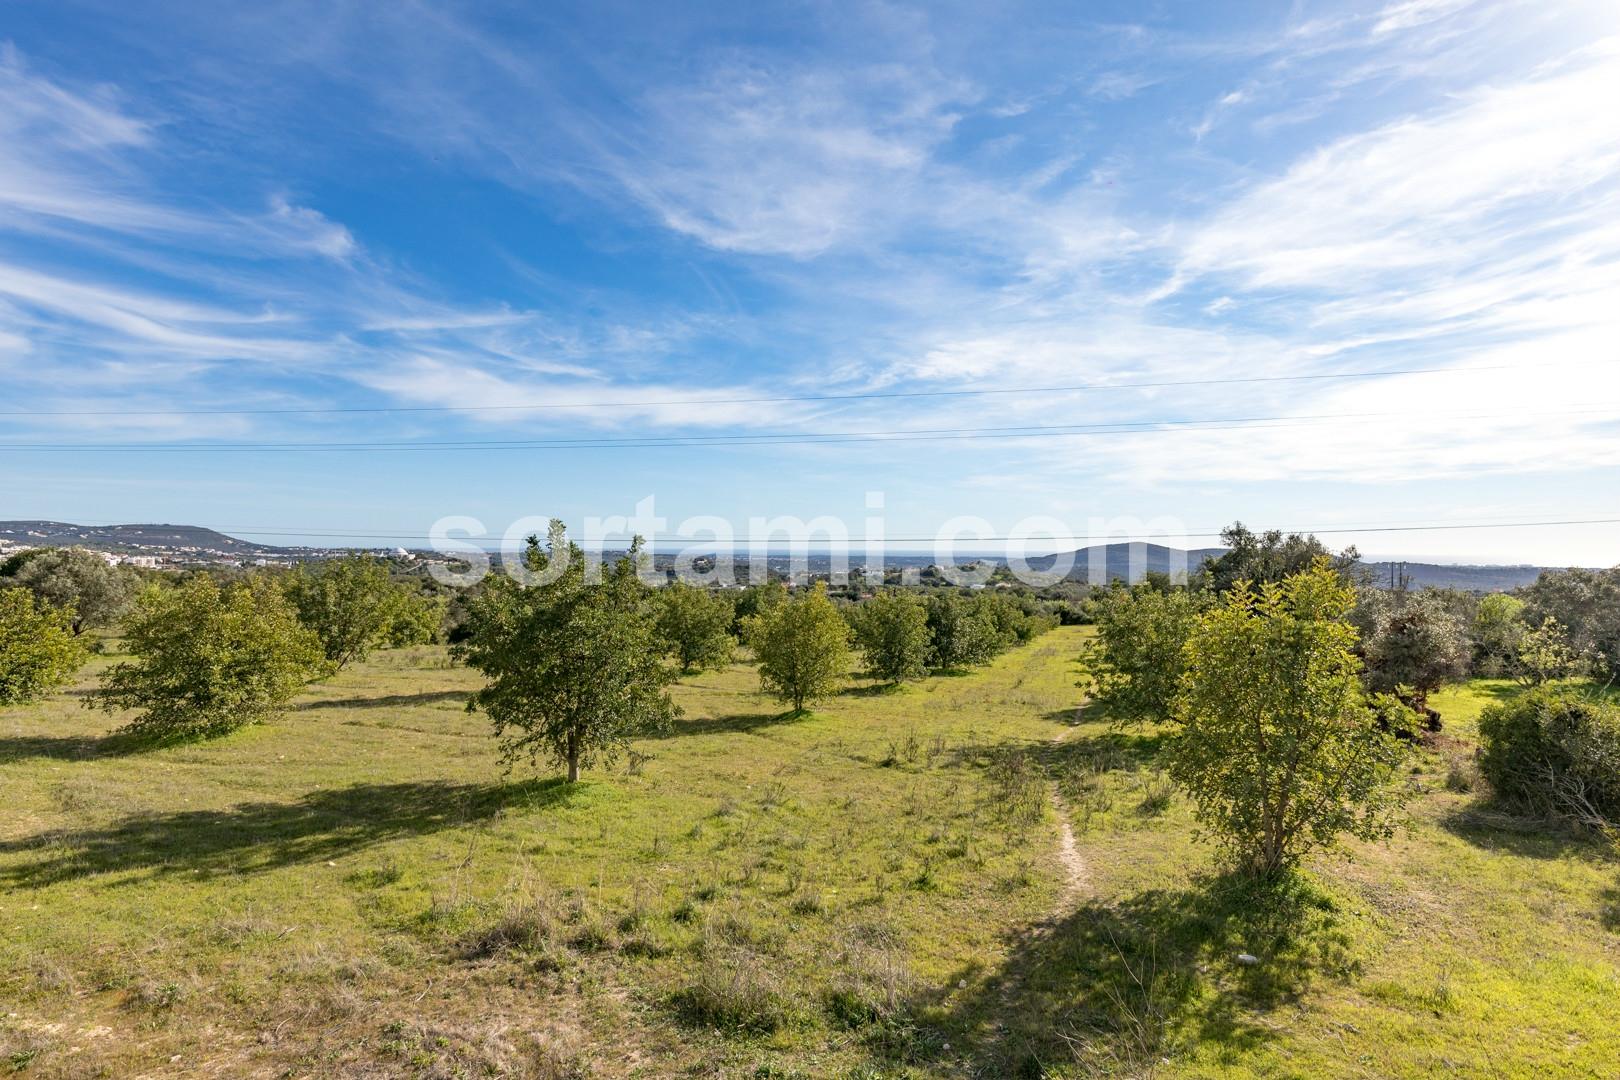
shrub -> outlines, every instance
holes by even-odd
[[[675,677],[660,658],[654,611],[647,589],[636,575],[641,540],[633,542],[630,553],[601,574],[588,574],[582,550],[569,542],[561,522],[553,521],[546,550],[531,536],[525,558],[528,571],[540,577],[528,586],[506,575],[489,579],[478,596],[469,603],[468,636],[452,652],[490,680],[469,699],[468,708],[489,714],[506,764],[547,757],[566,767],[569,783],[578,781],[581,768],[613,764],[633,735],[665,727],[679,712],[664,689]]]
[[[112,666],[92,703],[107,710],[142,709],[123,730],[143,738],[164,739],[218,735],[263,720],[289,701],[307,681],[327,671],[318,637],[303,627],[280,591],[261,578],[222,587],[204,573],[173,589],[150,586],[142,593],[127,624],[126,647],[135,660]]]
[[[1199,596],[1181,588],[1167,592],[1142,587],[1110,590],[1093,607],[1098,636],[1083,653],[1092,698],[1117,723],[1168,719],[1183,669],[1183,650],[1204,605]]]
[[[1353,591],[1325,558],[1308,570],[1255,590],[1243,582],[1232,586],[1221,604],[1202,616],[1187,646],[1187,667],[1175,710],[1184,727],[1169,749],[1169,773],[1192,795],[1197,818],[1248,876],[1270,878],[1293,867],[1307,851],[1331,846],[1342,833],[1368,840],[1388,836],[1401,797],[1394,781],[1405,750],[1397,739],[1379,728],[1358,673],[1356,629],[1344,620],[1354,603]]]
[[[791,703],[795,712],[802,712],[806,704],[835,692],[849,669],[849,628],[827,595],[825,585],[819,583],[807,594],[770,606],[764,613],[749,617],[746,636],[759,658],[761,688],[784,702]]]
[[[1471,629],[1473,670],[1476,674],[1487,677],[1497,677],[1512,672],[1517,664],[1520,645],[1527,628],[1524,619],[1524,601],[1503,593],[1493,593],[1480,599]]]
[[[1513,701],[1488,707],[1478,721],[1482,743],[1481,770],[1501,797],[1533,811],[1564,817],[1583,824],[1599,826],[1620,821],[1620,707],[1591,696],[1545,688],[1527,692]]]
[[[1538,626],[1519,635],[1513,672],[1516,680],[1525,687],[1538,687],[1574,674],[1581,665],[1578,656],[1570,644],[1563,627],[1549,615]]]
[[[930,643],[927,606],[915,595],[895,590],[885,590],[850,609],[850,622],[857,645],[863,651],[869,674],[893,685],[926,674]]]
[[[1530,625],[1540,625],[1550,617],[1564,628],[1570,645],[1578,656],[1603,677],[1620,679],[1620,567],[1599,570],[1575,569],[1543,572],[1535,583],[1520,591],[1526,603],[1525,616]]]
[[[675,656],[684,672],[722,666],[730,660],[735,643],[731,630],[734,614],[732,602],[723,594],[676,580],[659,592],[658,630],[667,643],[668,650]]]
[[[86,649],[73,635],[70,613],[37,603],[29,590],[19,588],[0,589],[0,705],[10,705],[34,700],[68,681],[86,659]]]

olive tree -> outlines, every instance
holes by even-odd
[[[761,688],[784,702],[791,703],[795,712],[803,712],[806,704],[829,695],[839,687],[848,672],[850,628],[827,595],[825,584],[819,583],[810,591],[773,606],[749,619],[747,639],[759,659]]]
[[[1418,593],[1398,596],[1395,603],[1382,613],[1364,647],[1367,686],[1375,692],[1394,693],[1414,709],[1428,717],[1430,729],[1439,729],[1439,716],[1427,708],[1427,696],[1447,681],[1465,677],[1469,658],[1469,642],[1463,623],[1448,610],[1443,596],[1426,589]]]
[[[409,644],[431,639],[437,623],[437,608],[408,584],[393,581],[388,563],[368,555],[355,555],[300,567],[284,580],[283,587],[302,624],[317,635],[334,672],[366,657],[374,648],[386,644]]]
[[[863,653],[869,674],[894,685],[926,674],[930,643],[926,605],[911,593],[885,589],[850,609],[850,623],[856,643]]]
[[[663,661],[654,603],[636,571],[641,548],[639,538],[628,555],[609,567],[588,566],[581,550],[569,542],[561,522],[553,521],[545,548],[532,536],[524,559],[527,583],[506,575],[491,578],[469,603],[464,637],[452,654],[486,676],[489,681],[469,698],[468,711],[482,710],[490,717],[506,766],[525,758],[533,765],[543,757],[565,766],[569,783],[578,781],[581,769],[612,764],[633,735],[662,729],[679,713],[665,689],[675,674]]]
[[[731,633],[734,606],[724,594],[676,580],[659,591],[658,628],[666,643],[667,648],[677,659],[684,673],[723,665],[730,660],[736,642]]]
[[[112,666],[91,703],[110,711],[133,709],[141,711],[123,730],[138,737],[159,740],[219,735],[265,719],[286,704],[308,681],[328,671],[319,639],[302,625],[281,591],[262,578],[220,585],[207,575],[198,575],[175,587],[148,586],[139,596],[125,626],[125,647],[134,659]]]
[[[31,592],[22,588],[0,588],[0,706],[17,704],[35,700],[67,682],[84,662],[87,650],[72,632],[70,612],[38,603]]]
[[[27,553],[29,557],[15,565],[9,584],[29,589],[41,602],[70,612],[70,629],[76,637],[89,629],[112,625],[128,607],[139,585],[139,577],[129,569],[110,565],[99,555],[83,548],[56,548]]]
[[[1187,644],[1186,667],[1174,709],[1183,728],[1169,748],[1169,772],[1193,799],[1197,819],[1246,874],[1269,878],[1293,868],[1308,851],[1333,845],[1342,834],[1368,839],[1389,836],[1400,795],[1395,783],[1405,746],[1378,726],[1355,658],[1356,630],[1344,619],[1354,602],[1353,591],[1329,562],[1321,559],[1304,572],[1257,587],[1236,583],[1217,606],[1201,616]],[[1387,710],[1402,707],[1387,699],[1380,703]]]

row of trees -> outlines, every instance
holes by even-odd
[[[7,562],[0,592],[0,704],[32,700],[70,680],[89,654],[81,636],[88,629],[121,620],[130,660],[111,666],[91,703],[111,710],[140,710],[125,730],[141,737],[168,738],[214,734],[253,722],[280,707],[310,681],[329,676],[380,646],[431,641],[438,631],[443,606],[408,583],[393,580],[386,563],[363,556],[334,560],[283,575],[261,574],[221,582],[206,574],[191,574],[172,584],[154,580],[142,586],[139,576],[78,548],[28,552]]]
[[[938,594],[928,598],[888,589],[858,604],[836,604],[821,585],[794,595],[778,582],[751,588],[737,597],[680,583],[654,591],[640,580],[641,546],[598,574],[555,522],[544,546],[533,537],[524,558],[533,584],[498,575],[464,596],[453,654],[488,678],[468,704],[490,716],[504,762],[555,760],[576,780],[581,769],[610,763],[633,734],[658,729],[676,714],[666,687],[681,673],[728,663],[740,639],[756,653],[761,689],[800,711],[843,685],[858,647],[872,676],[895,684],[936,669],[978,664],[1056,624],[1056,619],[1029,601],[1001,595]],[[152,740],[212,736],[252,723],[283,707],[307,683],[331,675],[379,647],[431,640],[445,615],[445,604],[392,577],[387,563],[357,556],[303,567],[287,574],[257,574],[223,582],[199,573],[172,584],[151,582],[129,602],[122,626],[129,659],[111,666],[91,702],[111,711],[136,711],[125,731]],[[75,635],[76,609],[51,605],[20,586],[0,595],[0,702],[34,698],[71,677],[87,651]],[[66,559],[32,559],[25,566],[91,570],[79,552]]]
[[[1117,723],[1167,720],[1169,774],[1191,795],[1198,820],[1244,870],[1261,877],[1277,875],[1345,834],[1372,839],[1388,835],[1405,794],[1398,778],[1409,735],[1427,715],[1427,693],[1472,669],[1516,674],[1532,691],[1486,711],[1480,720],[1482,770],[1500,796],[1536,810],[1609,830],[1620,817],[1620,707],[1577,684],[1547,685],[1574,671],[1608,678],[1604,630],[1615,608],[1601,599],[1613,572],[1550,573],[1518,596],[1473,597],[1448,591],[1374,592],[1354,585],[1353,563],[1317,554],[1303,571],[1287,560],[1250,559],[1250,570],[1275,576],[1255,583],[1236,577],[1222,588],[1171,589],[1166,582],[1111,589],[1092,605],[1099,632],[1085,659],[1094,694]],[[1568,633],[1554,611],[1579,626]]]
[[[1427,701],[1441,685],[1470,676],[1511,677],[1529,688],[1583,673],[1611,679],[1616,675],[1610,656],[1620,638],[1620,571],[1550,571],[1518,595],[1494,594],[1481,597],[1451,589],[1387,590],[1355,582],[1354,563],[1318,556],[1354,590],[1355,602],[1345,617],[1358,631],[1356,651],[1368,689],[1394,695],[1417,713],[1427,728],[1438,729],[1440,718]],[[1128,587],[1118,584],[1088,601],[1087,610],[1098,632],[1085,657],[1093,700],[1119,719],[1131,721],[1167,717],[1184,668],[1184,647],[1199,617],[1246,578],[1218,590],[1207,586],[1221,575],[1207,574],[1201,579],[1206,587],[1172,587],[1168,581],[1151,581]],[[1252,587],[1287,579],[1291,560],[1256,561],[1249,568],[1281,576],[1255,578]]]

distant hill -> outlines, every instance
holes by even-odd
[[[1194,573],[1200,568],[1206,558],[1219,556],[1225,550],[1220,548],[1185,550],[1152,543],[1114,543],[1087,547],[1068,554],[1073,560],[1070,576],[1073,580],[1092,581],[1094,564],[1101,572],[1095,576],[1098,581],[1120,579],[1133,580],[1148,572],[1179,574],[1184,571]],[[1028,559],[1031,567],[1040,570],[1051,569],[1058,556]]]
[[[1545,569],[1559,569],[1524,565],[1457,565],[1405,562],[1363,562],[1375,584],[1389,586],[1395,574],[1404,574],[1411,588],[1427,587],[1448,588],[1480,592],[1507,591],[1533,583]]]
[[[172,549],[193,548],[204,551],[246,555],[262,555],[282,552],[286,549],[241,540],[213,530],[194,526],[162,524],[128,524],[105,526],[86,526],[50,521],[0,521],[0,538],[24,546],[81,546],[118,550],[136,550],[159,547]]]

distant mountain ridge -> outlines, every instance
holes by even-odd
[[[211,529],[193,526],[164,524],[127,524],[103,526],[87,526],[51,521],[0,521],[0,538],[24,546],[81,546],[119,550],[136,550],[153,547],[186,548],[246,555],[273,554],[289,550],[238,539]]]

